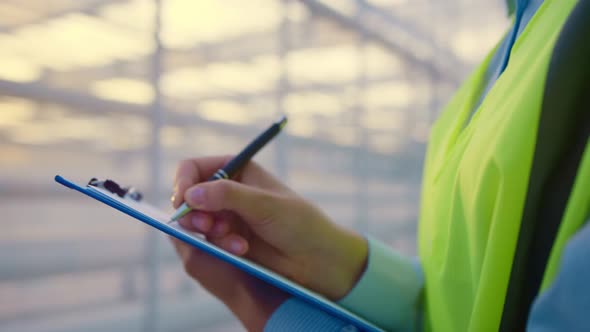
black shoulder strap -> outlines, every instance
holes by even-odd
[[[535,150],[518,240],[500,327],[500,331],[524,331],[531,305],[539,290],[546,266],[578,169],[590,132],[590,0],[580,0],[572,12],[563,28],[553,51],[545,87]]]

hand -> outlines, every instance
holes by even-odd
[[[173,204],[176,209],[184,201],[195,210],[180,219],[180,224],[187,229],[202,233],[213,243],[237,255],[244,256],[281,274],[300,284],[333,300],[339,299],[348,293],[362,272],[367,254],[367,245],[362,237],[335,224],[317,208],[299,196],[255,163],[249,163],[233,181],[223,180],[204,182],[218,169],[228,162],[231,157],[210,157],[184,161],[178,167]],[[287,295],[194,248],[179,241],[174,241],[185,265],[187,272],[227,305],[249,329],[257,329],[264,324],[274,309],[286,299]],[[255,322],[244,322],[249,319]]]
[[[263,331],[266,323],[272,314],[288,297],[286,293],[249,275],[233,266],[187,244],[175,238],[171,238],[188,274],[199,282],[207,290],[222,301],[236,316],[249,331]]]

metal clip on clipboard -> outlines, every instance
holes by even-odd
[[[118,184],[114,181],[109,179],[102,181],[96,178],[92,178],[88,183],[89,186],[91,186],[104,189],[122,198],[127,199],[131,199],[138,202],[142,200],[143,195],[133,187],[123,187]]]

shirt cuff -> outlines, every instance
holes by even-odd
[[[273,332],[277,331],[284,332],[306,332],[355,331],[359,331],[353,326],[348,324],[335,317],[304,302],[295,298],[290,298],[282,304],[271,316],[265,325],[264,332]]]
[[[423,285],[422,271],[418,262],[406,257],[402,256],[386,245],[369,237],[368,242],[369,250],[366,269],[360,279],[354,287],[344,298],[339,301],[340,305],[373,323],[387,330],[404,331],[413,331],[417,322],[419,300]]]

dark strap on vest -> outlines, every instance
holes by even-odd
[[[577,4],[564,25],[553,51],[545,87],[536,144],[519,235],[500,327],[500,331],[524,331],[532,303],[539,291],[549,256],[567,204],[590,132],[590,0],[581,0]]]

